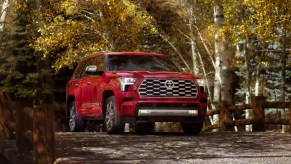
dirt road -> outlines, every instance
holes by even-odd
[[[260,163],[269,164],[291,163],[291,135],[287,134],[273,133],[269,132],[263,133],[228,132],[204,133],[198,136],[188,136],[181,133],[158,133],[151,135],[137,135],[133,133],[118,135],[108,135],[105,133],[97,133],[56,133],[56,153],[57,159],[55,163],[117,163],[149,163],[153,164],[158,163],[206,163]]]

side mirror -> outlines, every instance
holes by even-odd
[[[87,66],[85,70],[86,74],[91,75],[99,75],[103,74],[103,71],[98,71],[97,66],[95,65],[90,65],[88,66]]]

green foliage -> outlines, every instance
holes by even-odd
[[[271,100],[278,100],[278,97],[282,94],[280,90],[282,78],[281,74],[282,70],[282,59],[283,55],[287,54],[284,60],[285,60],[290,64],[291,59],[287,49],[290,48],[290,34],[291,27],[289,22],[291,18],[291,12],[290,8],[291,2],[287,0],[240,0],[236,1],[229,0],[224,1],[225,21],[225,25],[223,31],[227,35],[230,42],[244,47],[241,53],[235,53],[238,55],[233,60],[233,64],[234,68],[239,69],[238,75],[239,75],[241,83],[241,88],[238,92],[238,95],[244,96],[246,92],[245,86],[247,88],[246,76],[248,71],[250,74],[251,88],[255,87],[255,81],[258,71],[262,79],[261,82],[261,94],[271,98]],[[287,75],[287,81],[290,74],[290,67],[287,67],[286,71]],[[291,86],[286,83],[287,85],[286,91],[290,90]],[[249,65],[249,70],[245,67],[247,62]],[[248,60],[245,59],[247,55]]]
[[[10,10],[11,10],[13,14],[10,13],[9,21],[14,22],[7,25],[5,33],[5,38],[2,37],[3,41],[2,42],[1,49],[0,62],[3,63],[0,67],[1,84],[0,91],[13,93],[16,98],[25,98],[39,104],[40,101],[47,100],[49,96],[52,97],[52,88],[51,84],[48,84],[48,79],[52,77],[50,66],[45,66],[46,61],[41,60],[41,58],[35,53],[34,49],[31,45],[32,41],[37,34],[34,23],[35,17],[35,10],[37,5],[35,1],[25,1],[15,0],[11,6]]]
[[[6,33],[6,37],[2,38],[4,43],[1,48],[2,55],[0,57],[1,64],[0,69],[0,73],[2,77],[0,82],[1,84],[0,91],[10,92],[15,94],[15,96],[20,97],[31,97],[35,96],[36,90],[37,90],[36,85],[38,82],[36,68],[37,65],[33,50],[29,45],[29,41],[31,36],[26,26],[29,21],[30,17],[23,17],[29,13],[29,10],[24,10],[23,7],[20,11],[16,7],[15,11],[19,12],[17,16],[19,18],[14,22],[13,26],[9,26],[7,27],[10,33]]]

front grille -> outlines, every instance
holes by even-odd
[[[197,89],[193,81],[192,80],[178,79],[145,79],[140,85],[138,91],[140,96],[143,97],[164,97],[183,98],[193,98],[197,97]]]

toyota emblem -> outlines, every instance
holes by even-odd
[[[166,80],[165,83],[165,87],[168,89],[173,89],[174,85],[174,82],[171,80]]]

